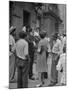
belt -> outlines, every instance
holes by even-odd
[[[28,59],[23,59],[17,56],[16,55],[17,58],[23,61],[28,61]]]

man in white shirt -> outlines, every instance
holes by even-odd
[[[28,55],[28,44],[24,39],[20,39],[16,44],[16,52],[18,57],[25,60],[26,59],[26,55]]]
[[[48,86],[52,86],[55,85],[58,81],[58,73],[56,69],[56,66],[58,62],[60,54],[62,53],[61,41],[58,39],[58,35],[54,34],[53,39],[53,45],[51,53],[52,51],[52,59],[51,72],[51,81],[50,79],[51,84]]]
[[[15,54],[14,56],[15,50],[15,41],[13,35],[14,31],[15,33],[16,27],[12,26],[11,27],[9,30],[10,30],[9,33],[10,33],[9,38],[9,79],[10,83],[12,81],[14,81],[14,77],[15,69]]]
[[[16,28],[16,27],[11,26],[9,30],[10,35],[9,36],[9,55],[10,57],[13,53],[15,49],[15,42],[14,38],[12,34],[15,32]]]
[[[29,72],[28,68],[29,70],[28,64],[29,66],[28,61],[28,42],[25,40],[26,34],[25,32],[20,32],[19,35],[20,39],[17,41],[16,45],[16,49],[17,61],[18,75],[18,80],[17,87],[20,88],[27,88],[28,86],[28,70]]]
[[[65,85],[66,83],[66,47],[64,47],[63,50],[63,52],[60,56],[60,58],[56,67],[56,68],[58,71],[58,72],[62,71],[61,74],[60,81],[60,85]]]

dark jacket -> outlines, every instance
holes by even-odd
[[[28,47],[29,51],[29,54],[30,58],[34,56],[34,52],[35,50],[33,42],[34,41],[34,37],[30,35],[29,34],[26,38],[26,40],[28,43],[29,49]]]

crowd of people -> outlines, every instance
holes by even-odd
[[[53,86],[57,84],[58,82],[58,73],[61,72],[60,86],[61,85],[65,85],[66,83],[66,78],[65,80],[66,76],[66,35],[65,33],[61,34],[57,33],[59,32],[54,33],[51,37],[48,37],[47,32],[43,30],[42,32],[42,30],[40,31],[38,27],[36,30],[32,30],[32,28],[30,27],[25,27],[25,25],[19,33],[19,38],[16,42],[14,38],[14,32],[15,34],[16,27],[12,27],[14,26],[10,27],[10,32],[9,30],[10,35],[9,36],[9,60],[10,58],[9,63],[9,80],[10,82],[13,81],[15,73],[16,67],[17,69],[17,87],[20,88],[27,88],[28,86],[28,79],[35,80],[40,78],[41,81],[40,82],[36,87],[40,87],[44,85],[45,83],[45,79],[49,78],[50,82],[51,83],[47,86]]]

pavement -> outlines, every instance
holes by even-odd
[[[36,85],[40,83],[40,80],[30,80],[29,78],[28,83],[28,88],[36,88]],[[12,89],[17,89],[17,82],[13,82],[15,83],[9,83],[9,88]],[[43,87],[47,87],[49,84],[49,80],[47,79],[45,79],[45,85],[44,83]]]
[[[48,63],[49,66],[48,71],[48,76],[49,78],[44,80],[45,81],[45,85],[44,83],[43,87],[47,87],[50,83],[51,76],[50,78],[51,75],[50,76],[51,71],[50,73],[51,69],[51,61],[50,63],[51,59]],[[36,85],[39,84],[40,84],[40,80],[32,80],[28,79],[28,88],[36,88]],[[9,83],[9,88],[12,89],[17,89],[17,82],[15,82],[13,83]],[[58,81],[57,85],[54,86],[59,86],[60,85],[61,73],[58,73]],[[33,76],[36,77],[38,76],[39,78],[40,76],[39,77],[38,74],[35,69],[36,66],[34,66],[34,70],[33,71],[35,75]],[[15,75],[16,81],[17,81],[17,69]]]
[[[28,79],[28,88],[35,88],[37,84],[40,84],[40,77],[38,80],[34,80]],[[15,77],[15,82],[13,83],[9,83],[9,88],[12,89],[17,89],[17,72],[16,70]],[[49,85],[50,81],[49,79],[45,79],[44,82],[45,80],[45,84],[42,86],[44,87]],[[37,76],[37,72],[34,70],[35,71],[35,75],[32,76],[36,78],[41,76],[38,74]]]

